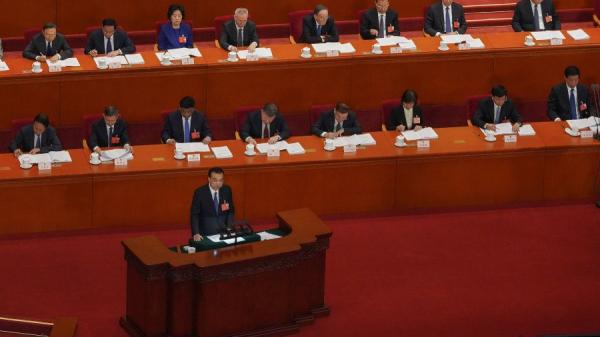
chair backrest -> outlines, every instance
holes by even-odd
[[[31,28],[24,31],[24,36],[25,44],[27,44],[32,40],[35,35],[41,32],[41,29],[37,28]]]
[[[360,27],[363,23],[363,14],[369,9],[364,9],[357,11],[357,16],[359,27],[359,36],[360,34]]]
[[[170,113],[171,113],[177,110],[177,108],[173,109],[165,109],[161,111],[160,116],[160,122],[164,125]]]
[[[402,100],[398,99],[389,99],[391,100],[386,100],[382,102],[382,120],[383,118],[382,124],[386,126],[389,131],[390,124],[389,126],[389,122],[391,118],[391,112],[393,108],[400,105]]]
[[[15,119],[11,120],[11,138],[14,139],[19,131],[25,126],[32,123],[33,119],[34,118],[23,118],[19,119]]]
[[[260,105],[249,105],[247,106],[241,106],[236,108],[233,113],[235,131],[239,132],[240,131],[242,126],[246,120],[247,116],[250,112],[256,111],[261,109],[263,107]]]
[[[89,37],[91,33],[97,30],[103,28],[100,26],[89,26],[85,28],[86,36]]]
[[[218,41],[221,35],[222,30],[224,23],[228,21],[233,19],[234,15],[227,15],[223,16],[219,16],[214,18],[214,22],[215,38]]]
[[[302,136],[311,134],[311,125],[309,121],[309,117],[307,113],[296,114],[286,114],[284,117],[288,126],[292,136]]]
[[[466,118],[468,123],[471,119],[478,106],[480,101],[490,96],[488,95],[476,95],[478,96],[474,96],[468,97],[467,102],[466,110],[467,114]]]
[[[600,0],[596,0],[594,4],[594,9],[596,16],[598,16],[600,19]]]
[[[381,131],[381,127],[383,122],[382,119],[382,112],[378,109],[374,110],[360,110],[356,111],[356,115],[363,132],[368,132]]]
[[[310,125],[313,125],[319,118],[321,114],[327,111],[333,110],[335,108],[335,104],[324,104],[320,105],[312,105],[309,110],[309,119]]]
[[[299,42],[303,32],[303,18],[307,15],[313,14],[313,10],[299,10],[297,11],[291,12],[287,15],[289,16],[290,32],[291,37],[297,42]]]
[[[159,35],[160,29],[160,27],[164,24],[168,22],[168,20],[158,20],[160,21],[155,21],[155,28],[156,38],[157,40]],[[182,24],[186,24],[190,26],[190,28],[193,28],[193,21],[189,20],[184,20],[183,19]]]
[[[89,115],[84,115],[82,118],[82,128],[81,137],[85,140],[89,139],[91,132],[92,124],[93,124],[97,121],[103,118],[103,114],[87,114]]]

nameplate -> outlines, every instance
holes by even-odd
[[[259,61],[259,55],[255,53],[248,53],[246,59],[248,62],[252,62]]]
[[[181,61],[182,64],[185,65],[191,65],[195,64],[195,62],[193,58],[189,57],[185,58],[184,57]]]
[[[191,154],[187,155],[187,161],[190,162],[200,162],[201,160],[201,155],[199,154]]]
[[[50,63],[48,66],[49,68],[49,72],[60,72],[62,71],[62,67],[58,64],[54,64]]]
[[[276,148],[272,147],[274,148],[269,148],[267,151],[267,157],[279,157],[280,155],[280,151]]]
[[[517,135],[505,135],[504,138],[504,142],[507,143],[516,143],[517,141]]]
[[[357,149],[356,145],[352,144],[347,144],[346,146],[345,144],[343,148],[344,152],[345,153],[354,153],[358,150]]]
[[[469,50],[470,48],[470,46],[466,43],[461,43],[458,45],[458,49],[461,50]]]
[[[109,69],[120,69],[121,67],[121,63],[119,62],[112,62],[108,64]]]
[[[558,45],[562,45],[563,43],[563,39],[556,38],[552,38],[550,41],[550,44],[553,46]]]
[[[393,54],[399,54],[403,53],[403,51],[401,47],[397,46],[398,47],[391,47],[390,49],[390,53]]]
[[[38,170],[43,171],[51,170],[52,169],[52,165],[51,162],[47,161],[49,162],[39,162],[38,165]]]
[[[580,131],[580,135],[582,139],[585,138],[593,138],[593,131],[591,130],[587,130],[583,131]]]
[[[417,141],[417,148],[430,148],[430,141],[428,140],[421,140]]]
[[[340,54],[338,50],[329,50],[328,52],[327,50],[326,56],[329,57],[338,57]]]
[[[128,164],[128,160],[125,158],[116,158],[114,161],[114,165],[117,166],[127,166]]]

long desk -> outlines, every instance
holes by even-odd
[[[368,110],[379,109],[382,100],[399,97],[406,88],[416,89],[423,104],[463,105],[469,96],[487,93],[493,85],[501,83],[507,87],[512,98],[523,101],[544,101],[551,86],[563,81],[563,70],[567,65],[576,64],[582,69],[584,83],[600,82],[600,71],[597,66],[600,55],[600,29],[586,29],[592,39],[585,41],[574,41],[568,35],[564,46],[539,46],[528,48],[523,45],[525,33],[501,33],[473,34],[482,39],[486,46],[483,50],[459,51],[455,45],[447,52],[438,51],[439,38],[414,38],[418,51],[391,55],[387,46],[383,55],[370,54],[372,41],[354,40],[357,53],[333,58],[317,57],[308,60],[300,58],[300,51],[305,45],[272,45],[274,59],[254,62],[225,63],[226,53],[218,48],[202,48],[203,57],[196,60],[196,65],[161,66],[153,52],[143,52],[145,64],[114,70],[98,70],[90,57],[77,54],[81,67],[67,69],[60,73],[48,73],[46,65],[42,74],[31,74],[31,61],[14,56],[6,59],[11,71],[0,73],[0,130],[9,130],[11,119],[28,118],[41,111],[48,113],[56,127],[79,127],[83,115],[100,113],[105,105],[115,104],[129,124],[159,122],[159,112],[165,109],[174,109],[183,95],[192,95],[197,99],[199,109],[206,111],[209,119],[230,119],[236,106],[262,104],[269,101],[277,102],[284,114],[306,113],[311,105],[347,101],[353,108]]]
[[[356,153],[344,153],[340,148],[333,152],[323,151],[323,140],[313,136],[293,137],[290,142],[300,141],[308,153],[291,157],[285,151],[276,159],[260,156],[248,157],[243,154],[244,143],[234,140],[213,142],[213,146],[228,145],[235,157],[231,159],[216,159],[210,154],[203,154],[199,163],[174,160],[172,145],[135,146],[135,157],[127,167],[117,167],[111,164],[93,166],[88,163],[89,154],[81,150],[71,150],[72,163],[55,165],[50,173],[41,173],[37,169],[21,170],[12,154],[0,154],[0,234],[27,233],[71,229],[176,224],[189,224],[189,210],[194,189],[205,183],[208,168],[221,165],[226,171],[226,183],[232,185],[237,217],[250,220],[267,219],[280,210],[307,206],[320,215],[348,214],[456,207],[482,207],[591,199],[599,196],[600,144],[592,139],[573,138],[565,134],[563,123],[544,122],[533,124],[538,135],[531,137],[519,137],[516,144],[484,141],[479,130],[471,127],[444,128],[436,130],[440,138],[432,141],[430,149],[417,149],[414,143],[405,148],[394,148],[395,132],[377,132],[372,134],[378,144],[358,149]]]

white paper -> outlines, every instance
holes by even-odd
[[[496,130],[497,131],[488,130],[481,128],[482,133],[486,136],[491,135],[495,136],[506,135],[515,134],[515,133],[512,129],[512,124],[508,122],[503,123],[495,124]]]
[[[353,47],[351,43],[347,43],[343,44],[338,42],[328,42],[326,43],[322,43],[312,44],[313,49],[317,53],[326,53],[329,51],[338,51],[341,53],[352,53],[356,52],[355,48]]]
[[[124,56],[120,55],[118,56],[112,57],[100,56],[93,58],[98,68],[100,68],[100,64],[99,66],[100,61],[104,61],[105,65],[108,67],[109,64],[118,62],[122,65],[124,65],[129,64],[127,60]]]
[[[281,238],[281,236],[276,235],[266,232],[258,232],[257,235],[260,236],[262,242],[263,241],[275,239]]]
[[[464,42],[471,40],[473,40],[472,36],[469,34],[450,34],[446,35],[441,35],[441,37],[442,41],[447,43],[450,44],[456,44]]]
[[[399,43],[399,47],[403,50],[415,50],[417,49],[416,44],[412,41],[414,40],[410,40],[407,42],[403,42]]]
[[[370,133],[364,133],[364,134],[348,136],[338,137],[333,140],[335,147],[343,147],[347,145],[353,145],[358,146],[363,145],[367,146],[368,145],[375,145],[376,142]]]
[[[220,234],[218,234],[205,237],[212,241],[218,243],[222,242],[227,244],[231,244],[236,242],[236,240],[235,238],[220,240]],[[238,237],[237,240],[237,242],[242,242],[246,240],[242,237]]]
[[[428,139],[435,139],[439,138],[439,137],[433,128],[429,127],[418,130],[420,131],[409,130],[402,132],[403,135],[407,141],[423,140]]]
[[[73,162],[68,151],[49,151],[51,152],[40,154],[25,154],[21,155],[18,159],[21,165],[24,158],[29,158],[29,162],[32,164],[38,164],[41,162],[47,162],[58,163]]]
[[[579,29],[575,30],[570,30],[566,32],[575,40],[585,40],[590,39],[590,36],[582,29]]]
[[[519,136],[535,136],[536,134],[535,130],[533,129],[532,125],[528,124],[526,125],[522,125],[519,130]]]
[[[47,59],[46,62],[49,66],[53,64],[57,64],[57,63],[62,67],[80,67],[80,64],[77,58],[73,57],[72,58],[68,58],[63,60],[56,61],[58,62],[53,62]]]
[[[224,146],[220,147],[212,147],[211,149],[216,158],[218,159],[233,158],[233,155],[227,146]]]
[[[565,39],[565,37],[562,33],[561,31],[540,31],[538,32],[530,32],[530,33],[534,38],[535,39],[539,41],[550,40],[554,38],[561,39]]]
[[[68,151],[64,150],[65,151],[50,151],[49,154],[52,162],[55,163],[59,163],[72,162],[71,156],[70,155]]]
[[[133,155],[128,151],[124,149],[112,149],[110,150],[102,151],[100,157],[101,160],[105,162],[112,161],[118,158],[123,158],[128,160],[132,160],[133,159]]]
[[[129,54],[125,55],[125,57],[129,64],[133,65],[138,64],[144,64],[145,61],[144,60],[141,54],[137,53],[139,54]]]
[[[273,58],[272,50],[269,48],[256,48],[255,50],[255,54],[260,58]],[[238,51],[238,57],[243,60],[246,59],[246,58],[248,54],[248,50],[241,50],[243,51]]]
[[[287,149],[289,155],[294,155],[305,154],[306,152],[302,145],[298,142],[294,143],[292,143],[288,144]]]
[[[8,65],[4,62],[0,60],[0,71],[8,71],[9,69]]]
[[[481,49],[485,48],[485,46],[481,39],[479,38],[475,39],[472,39],[467,41],[467,45],[468,45],[470,49]]]
[[[176,150],[180,150],[184,153],[206,152],[210,152],[210,149],[208,145],[201,142],[192,142],[188,143],[176,143],[176,147],[175,145]]]
[[[592,116],[586,119],[571,120],[567,120],[567,122],[570,128],[576,127],[576,128],[580,129],[584,129],[600,124],[600,118],[594,117]]]
[[[401,43],[407,43],[413,41],[401,36],[388,36],[390,37],[382,38],[377,38],[376,40],[378,44],[383,47],[386,46],[392,46],[397,45]]]
[[[356,51],[356,50],[351,43],[344,43],[346,44],[342,44],[342,45],[339,51],[340,51],[340,53],[346,54],[351,53],[355,53]]]
[[[287,150],[288,143],[285,141],[280,141],[274,144],[262,143],[256,145],[257,150],[262,154],[266,154],[271,146],[275,146],[279,151],[283,151]]]

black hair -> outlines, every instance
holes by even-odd
[[[274,103],[266,103],[263,108],[262,110],[267,114],[267,116],[271,117],[275,116],[278,112],[278,106]]]
[[[171,17],[175,11],[179,10],[180,11],[182,15],[182,19],[185,18],[185,10],[183,5],[177,4],[171,4],[168,8],[167,14],[167,18],[170,22],[171,18]]]
[[[114,106],[106,106],[104,110],[104,115],[107,116],[115,116],[119,114],[119,113],[118,109]]]
[[[189,96],[184,96],[180,101],[179,106],[184,109],[191,108],[195,107],[195,101],[193,97]]]
[[[224,170],[222,168],[218,167],[213,167],[209,169],[208,173],[208,177],[212,177],[210,176],[214,173],[219,174],[224,174]]]
[[[54,29],[58,28],[56,27],[58,26],[54,23],[50,22],[46,22],[43,26],[43,30],[55,28]]]
[[[319,4],[315,6],[314,11],[314,15],[319,15],[317,14],[323,10],[327,10],[328,9],[325,5]]]
[[[106,18],[102,20],[102,26],[112,26],[116,28],[117,27],[117,23],[115,19],[111,18]]]
[[[351,111],[349,106],[346,104],[342,102],[338,102],[337,104],[336,102],[335,110],[343,114],[349,113]]]
[[[569,67],[565,68],[564,73],[565,77],[576,76],[580,76],[580,71],[578,67],[571,65],[573,66],[567,66]]]
[[[36,122],[42,124],[47,128],[48,127],[50,123],[49,118],[46,114],[42,113],[40,113],[34,117],[33,121],[34,123]]]
[[[404,103],[417,103],[418,97],[415,91],[409,89],[405,91],[404,92],[401,98],[401,102]]]
[[[502,85],[497,85],[493,87],[491,91],[491,95],[495,97],[503,97],[508,95],[508,92],[506,88]]]

